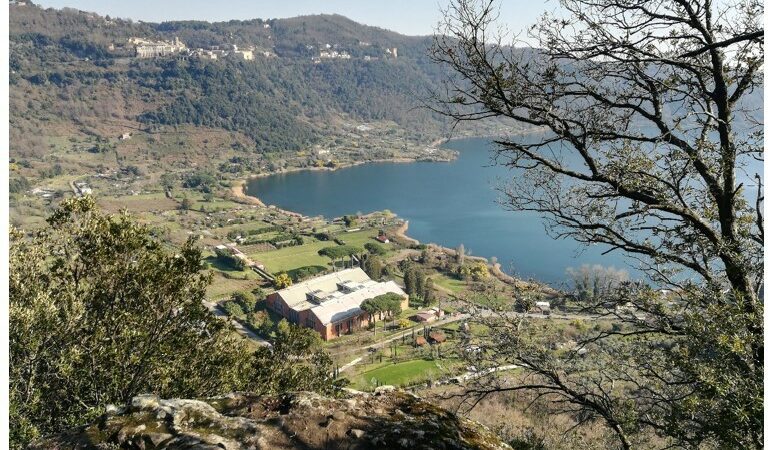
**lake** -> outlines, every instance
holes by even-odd
[[[566,281],[566,269],[584,264],[597,264],[627,268],[625,258],[620,254],[600,255],[606,249],[601,246],[584,247],[571,240],[555,240],[546,235],[542,219],[534,213],[509,211],[499,204],[497,186],[513,174],[505,168],[491,165],[490,142],[484,139],[472,138],[452,141],[444,146],[459,151],[459,159],[448,163],[430,162],[408,163],[373,163],[331,171],[301,171],[253,179],[248,183],[247,193],[259,197],[263,202],[311,216],[320,215],[330,218],[358,212],[364,213],[387,209],[410,221],[408,235],[425,243],[434,243],[453,248],[462,243],[473,255],[497,258],[506,272],[524,279],[532,277],[555,286]]]

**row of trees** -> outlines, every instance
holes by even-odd
[[[221,263],[234,270],[240,271],[244,271],[247,266],[245,260],[236,256],[227,248],[216,248],[215,251],[216,255],[216,259]]]
[[[390,292],[366,300],[361,304],[360,308],[369,314],[369,318],[376,334],[376,319],[378,315],[381,319],[383,315],[393,318],[400,313],[402,309],[401,305],[403,298],[398,294]]]
[[[435,299],[435,286],[431,277],[427,276],[424,270],[415,264],[411,264],[404,269],[404,274],[403,278],[405,289],[410,298],[421,302],[427,306],[431,305]]]
[[[593,301],[609,297],[624,283],[629,280],[629,275],[627,271],[613,267],[604,267],[601,265],[591,265],[585,264],[577,268],[567,268],[566,272],[573,284],[573,290],[577,299],[583,302]]]
[[[340,261],[343,263],[347,260],[362,253],[362,249],[358,247],[350,245],[338,245],[336,246],[326,247],[319,250],[318,254],[330,259],[334,268],[335,268],[336,262]]]

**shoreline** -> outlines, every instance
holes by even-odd
[[[251,180],[276,175],[286,174],[304,171],[332,171],[373,163],[405,163],[428,162],[450,162],[457,158],[459,152],[455,151],[455,159],[441,160],[427,160],[408,158],[392,158],[353,162],[332,168],[328,167],[297,167],[283,170],[278,172],[254,174],[238,181],[231,188],[231,192],[235,198],[249,204],[264,207],[270,207],[294,216],[303,217],[303,214],[293,211],[286,210],[276,205],[267,205],[256,195],[246,193],[247,185]],[[514,277],[503,272],[500,263],[490,264],[488,258],[474,255],[467,255],[468,258],[484,262],[493,276],[502,282],[520,287],[526,287],[531,284],[524,280]],[[429,147],[436,148],[451,141],[476,138],[490,139],[504,136],[492,134],[488,135],[462,136],[451,138],[439,138],[430,143]],[[421,241],[408,235],[409,219],[404,219],[402,225],[393,231],[396,236],[414,245],[424,245]],[[443,252],[454,254],[456,250],[433,243],[425,243],[425,245],[434,245],[441,248]],[[545,293],[552,293],[556,292],[549,285],[538,282]],[[542,130],[525,130],[522,134],[528,134],[538,132]]]
[[[231,189],[232,194],[238,199],[242,200],[250,204],[267,207],[267,205],[258,196],[246,193],[247,185],[251,180],[275,175],[288,174],[303,171],[333,171],[374,163],[406,163],[429,162],[451,162],[457,159],[459,152],[449,149],[456,155],[451,159],[419,159],[403,157],[395,158],[387,158],[363,161],[357,161],[331,168],[329,167],[296,167],[279,171],[253,174],[239,180]],[[444,144],[458,140],[479,138],[484,139],[493,139],[505,136],[529,135],[543,130],[539,128],[531,130],[524,130],[507,134],[480,134],[449,137],[440,137],[431,142],[427,147],[434,148],[441,148]]]
[[[396,230],[394,232],[398,237],[414,244],[415,245],[421,245],[420,241],[407,235],[406,233],[409,227],[409,220],[405,219],[400,227]]]
[[[266,207],[271,206],[266,204],[256,195],[246,193],[248,183],[252,180],[271,176],[288,174],[305,171],[329,171],[333,172],[341,169],[345,169],[367,164],[378,163],[394,163],[399,164],[425,162],[452,162],[457,158],[457,154],[454,159],[445,159],[431,160],[407,158],[388,158],[354,162],[333,167],[295,167],[274,172],[267,172],[250,175],[238,180],[232,185],[231,190],[233,196],[239,199],[244,200],[248,203]],[[276,208],[280,208],[275,205]]]
[[[266,207],[266,206],[258,197],[249,195],[246,192],[248,179],[239,181],[231,186],[231,193],[233,197],[241,202],[257,206]]]
[[[491,274],[500,281],[506,284],[510,284],[522,289],[531,288],[531,282],[515,277],[504,272],[500,263],[497,262],[493,264],[485,257],[473,255],[466,255],[466,258],[486,264]],[[407,234],[409,227],[409,220],[404,219],[402,225],[392,232],[399,238],[415,245],[423,245],[423,243]],[[532,285],[539,285],[543,293],[549,295],[557,295],[557,291],[547,284],[542,282],[534,281]],[[433,243],[425,243],[425,245],[437,247],[449,255],[454,255],[458,252],[454,249]]]

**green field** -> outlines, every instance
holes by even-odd
[[[426,379],[437,378],[448,371],[444,368],[449,362],[436,361],[420,359],[395,364],[391,364],[365,372],[353,380],[353,386],[357,389],[376,385],[375,383],[397,386],[405,386],[421,382]]]
[[[377,230],[373,229],[369,229],[348,233],[346,232],[337,234],[336,237],[344,241],[347,245],[364,246],[368,242],[376,243],[387,250],[390,249],[390,245],[380,244],[375,238],[377,235]]]
[[[440,274],[433,277],[433,280],[436,285],[440,287],[448,290],[456,294],[461,292],[467,288],[467,284],[465,281],[451,278]]]
[[[250,291],[260,286],[261,286],[261,280],[255,278],[241,279],[232,279],[226,278],[220,273],[216,273],[212,283],[208,286],[206,295],[209,300],[219,300],[229,296],[236,291]]]
[[[269,272],[274,273],[285,271],[305,266],[319,265],[324,266],[330,266],[330,260],[317,254],[320,249],[331,246],[336,244],[332,242],[316,241],[299,246],[293,246],[275,250],[250,254],[250,258],[265,265]]]
[[[303,245],[250,254],[250,258],[265,265],[268,271],[274,273],[295,269],[300,267],[317,265],[330,267],[331,262],[328,258],[318,255],[318,251],[323,248],[337,245],[335,242],[312,240]],[[350,233],[341,233],[336,236],[347,244],[361,247],[368,242],[378,242],[373,238],[378,234],[376,230],[371,229]],[[389,250],[389,245],[378,244]]]

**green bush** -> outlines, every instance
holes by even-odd
[[[322,272],[326,272],[327,268],[322,266],[316,265],[306,266],[295,269],[289,270],[288,274],[295,283],[299,281],[313,276]]]
[[[243,319],[245,318],[245,313],[241,305],[235,301],[230,300],[223,303],[222,307],[226,314],[232,317]]]
[[[231,300],[237,303],[241,307],[245,314],[249,315],[255,311],[257,301],[256,297],[253,293],[244,291],[239,291],[232,294]]]
[[[368,243],[364,244],[364,248],[370,253],[376,255],[383,255],[387,253],[387,252],[388,251],[378,244],[373,242],[366,242]]]

